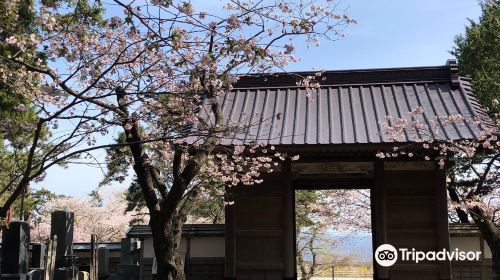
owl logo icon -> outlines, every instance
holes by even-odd
[[[398,258],[398,253],[395,247],[389,244],[383,244],[378,247],[375,252],[375,259],[378,264],[384,267],[389,267],[395,264]]]

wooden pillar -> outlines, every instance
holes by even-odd
[[[386,231],[387,227],[386,218],[386,204],[385,189],[383,180],[384,176],[384,161],[376,161],[375,164],[375,180],[371,195],[372,211],[372,220],[374,224],[374,228],[375,242],[373,249],[374,252],[377,247],[383,244],[387,244],[387,235]],[[388,269],[377,264],[374,258],[373,260],[375,279],[378,280],[389,279],[388,273]]]
[[[448,216],[448,212],[446,182],[446,168],[440,169],[437,166],[436,177],[436,200],[437,198],[436,205],[437,224],[438,238],[438,250],[446,249],[448,252],[450,249],[449,229]],[[452,279],[451,274],[451,265],[450,261],[441,261],[440,264],[440,279],[447,280]]]
[[[190,272],[189,268],[191,256],[191,237],[187,235],[185,238],[186,244],[186,251],[184,259],[184,272],[187,279],[191,279],[190,278],[189,272]]]
[[[225,208],[225,280],[236,280],[236,272],[235,265],[236,261],[235,248],[235,240],[236,242],[235,233],[235,205],[226,205]]]
[[[283,171],[282,175],[283,181],[283,217],[283,248],[284,275],[284,279],[289,280],[295,279],[295,265],[294,252],[295,248],[294,239],[294,203],[293,194],[294,190],[292,185],[291,174],[291,165],[289,161],[288,161],[283,164]]]
[[[480,248],[481,254],[480,258],[481,270],[481,279],[479,280],[487,280],[488,272],[491,271],[491,266],[486,263],[485,260],[485,256],[486,250],[485,245],[485,241],[481,234],[479,232],[478,236],[480,241]]]

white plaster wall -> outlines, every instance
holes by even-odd
[[[178,250],[178,251],[180,254],[182,258],[182,260],[184,260],[186,252],[187,252],[187,246],[186,239],[182,237],[181,240],[180,246]]]
[[[143,257],[146,258],[153,258],[154,256],[153,240],[151,236],[150,238],[145,238],[142,243],[141,245],[143,249]],[[186,242],[185,238],[181,238],[181,242],[180,246],[178,250],[182,258],[184,258],[186,251],[187,245],[186,247]]]
[[[489,247],[486,242],[486,241],[483,240],[484,244],[485,251],[484,255],[485,253],[485,258],[491,259],[492,257],[492,253]]]
[[[480,243],[481,241],[479,236],[463,237],[451,236],[450,239],[450,246],[451,250],[455,250],[457,248],[462,251],[480,251],[481,245]],[[484,258],[492,258],[492,254],[490,249],[484,240]]]
[[[191,257],[225,257],[225,237],[192,237],[191,240]],[[144,258],[153,258],[154,256],[153,242],[152,238],[145,238],[142,244]],[[180,245],[179,252],[183,259],[185,255],[187,248],[187,240],[183,237]]]
[[[152,238],[145,238],[142,243],[141,245],[143,252],[143,258],[153,258],[154,256],[153,242]]]
[[[477,237],[450,237],[450,246],[451,250],[455,250],[457,248],[462,251],[480,251],[480,239]]]
[[[225,257],[225,237],[195,237],[191,239],[191,257]]]

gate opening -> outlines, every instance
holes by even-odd
[[[324,189],[308,188],[308,189],[295,189],[295,256],[297,279],[304,280],[364,280],[373,279],[373,247],[370,189],[355,188],[345,189],[332,188]]]

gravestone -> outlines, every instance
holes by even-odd
[[[36,269],[32,269],[27,275],[27,279],[32,280],[43,280],[43,269],[38,268]]]
[[[75,265],[75,258],[72,247],[73,243],[74,213],[65,211],[56,211],[51,214],[51,237],[57,235],[57,242],[55,262],[54,280],[77,280],[78,276],[78,269]]]
[[[2,260],[1,267],[2,275],[1,279],[26,279],[26,275],[28,271],[28,254],[30,238],[29,233],[29,226],[27,222],[21,221],[14,221],[10,223],[9,228],[2,231],[2,246],[1,250]]]
[[[58,240],[56,250],[56,268],[67,266],[66,261],[68,256],[72,256],[73,254],[72,248],[73,242],[74,217],[74,213],[70,212],[62,211],[56,211],[51,214],[51,238],[56,234]]]
[[[54,280],[77,280],[78,278],[78,269],[74,266],[70,267],[57,268],[54,272]]]
[[[43,268],[44,266],[44,258],[46,250],[46,246],[45,244],[41,244],[35,243],[36,244],[32,244],[32,255],[31,268]]]
[[[90,279],[89,272],[84,271],[80,271],[78,274],[78,280],[88,280]]]
[[[108,276],[109,276],[110,271],[109,270],[109,249],[100,247],[102,248],[98,248],[97,252],[98,258],[98,277],[100,278],[104,278]]]
[[[121,241],[121,255],[120,264],[131,264],[134,262],[133,261],[131,253],[133,244],[132,243],[130,238],[122,238]]]
[[[139,271],[139,267],[137,264],[133,264],[133,258],[131,252],[135,250],[135,245],[130,238],[121,238],[121,257],[120,264],[117,266],[116,279],[121,280],[131,280],[138,279]]]

